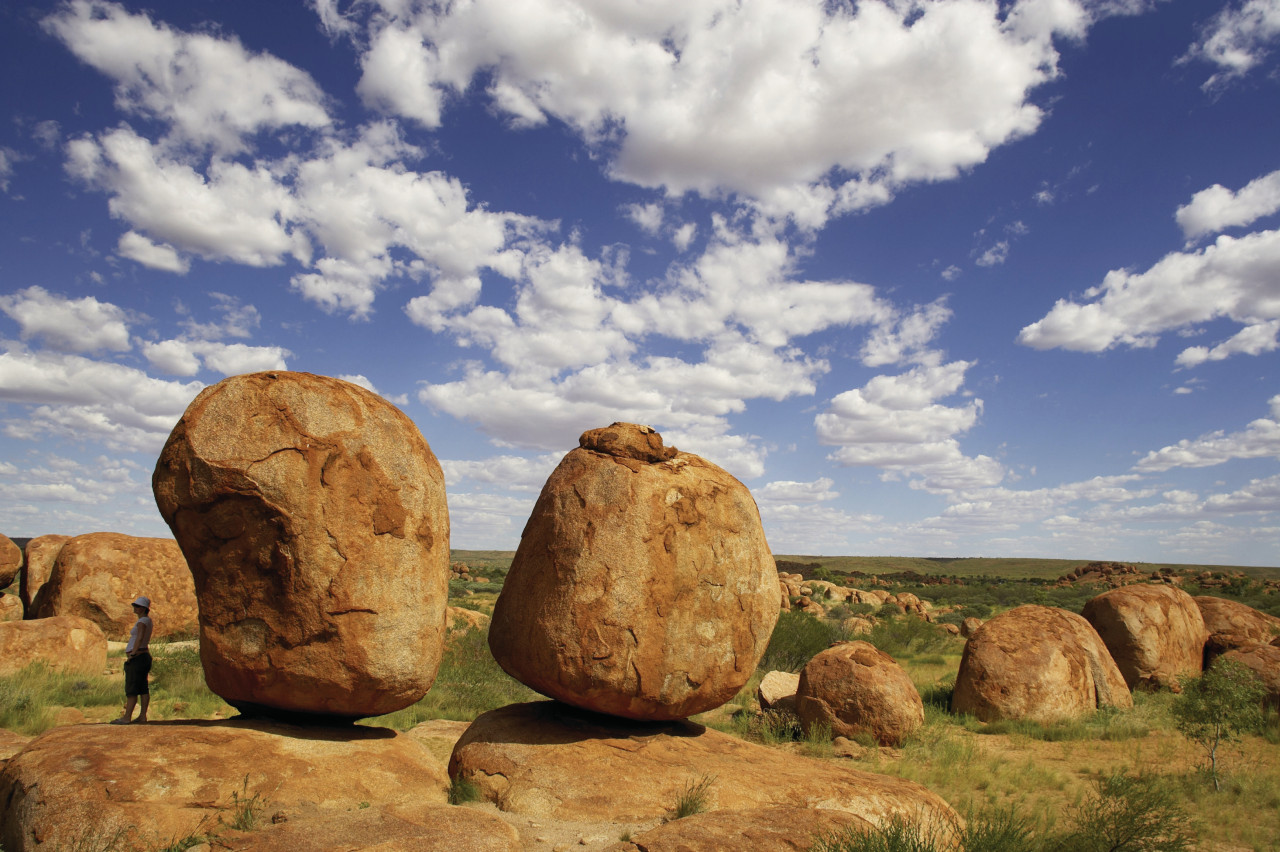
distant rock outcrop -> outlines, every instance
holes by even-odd
[[[686,717],[724,704],[747,682],[764,651],[779,613],[779,581],[754,501],[746,487],[725,471],[699,457],[664,446],[660,436],[649,427],[621,423],[582,434],[579,447],[567,454],[545,484],[526,526],[495,609],[489,637],[494,657],[510,675],[541,693],[579,707],[628,718],[662,720]]]
[[[34,617],[41,618],[63,615],[79,616],[97,624],[110,640],[125,640],[136,620],[131,604],[140,594],[151,598],[156,638],[193,631],[197,620],[197,605],[192,577],[177,543],[173,539],[137,537],[108,531],[77,536],[64,543],[60,549],[51,575],[39,593]]]
[[[51,534],[33,538],[27,543],[25,551],[25,565],[19,584],[19,593],[24,609],[24,617],[34,618],[38,607],[41,591],[45,586],[52,573],[57,557],[65,543],[70,540],[71,536]]]
[[[952,712],[972,714],[980,720],[1025,719],[1048,722],[1085,715],[1105,706],[1132,707],[1132,697],[1123,677],[1098,634],[1084,618],[1064,610],[1035,605],[1024,605],[996,616],[976,630],[965,645],[951,703]]]
[[[820,652],[808,662],[801,673],[796,696],[797,713],[806,732],[823,725],[834,735],[854,738],[861,734],[869,735],[883,745],[895,746],[924,724],[923,702],[910,678],[891,656],[863,640],[839,643]]]
[[[6,536],[0,535],[0,589],[4,589],[10,586],[17,577],[23,563],[23,552],[21,548]]]
[[[103,725],[82,725],[53,729],[29,743],[0,770],[0,845],[8,852],[43,852],[50,849],[154,849],[217,825],[217,818],[233,805],[232,793],[245,799],[256,797],[289,824],[327,815],[347,817],[375,801],[380,809],[411,812],[446,804],[449,781],[440,762],[415,740],[387,729],[355,727],[339,729],[302,728],[259,722],[161,722],[122,728]],[[447,808],[433,812],[447,818]]]
[[[1179,676],[1186,674],[1197,674],[1202,670],[1204,647],[1209,634],[1199,608],[1192,597],[1180,589],[1168,585],[1138,584],[1111,590],[1091,599],[1082,609],[1082,614],[1098,632],[1130,688],[1179,688]]]
[[[457,743],[450,761],[450,776],[475,783],[484,798],[508,812],[545,819],[639,823],[667,817],[682,792],[708,778],[708,806],[717,811],[779,806],[833,809],[859,816],[879,826],[895,817],[920,820],[927,829],[935,826],[946,835],[957,815],[940,797],[920,785],[897,778],[873,774],[759,745],[685,721],[637,722],[588,713],[550,701],[506,706],[479,716]]]
[[[28,665],[39,662],[53,670],[72,674],[101,675],[106,666],[107,640],[101,629],[91,621],[75,616],[56,616],[34,620],[19,620],[0,623],[0,676],[13,674]]]
[[[420,700],[434,681],[443,652],[449,559],[449,525],[442,468],[412,421],[382,397],[345,381],[303,373],[269,372],[234,376],[200,392],[175,427],[159,458],[152,480],[157,505],[188,557],[200,603],[201,656],[209,688],[243,712],[354,717],[386,714]]]

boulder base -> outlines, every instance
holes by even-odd
[[[895,746],[924,724],[923,702],[911,679],[892,657],[863,640],[840,643],[816,654],[801,672],[796,697],[797,712],[806,733],[818,726],[825,726],[835,736],[854,738],[860,734],[867,734],[883,745]]]
[[[234,794],[243,801],[256,797],[268,817],[278,812],[288,820],[322,811],[334,814],[358,811],[362,802],[376,802],[383,808],[444,805],[449,784],[441,763],[413,739],[386,729],[356,727],[328,729],[236,721],[230,722],[164,722],[130,726],[86,725],[54,729],[38,737],[6,763],[0,775],[0,845],[8,852],[42,852],[49,849],[105,848],[104,842],[117,837],[120,848],[155,848],[216,825],[220,815],[229,820]]]
[[[966,642],[951,703],[952,712],[972,714],[980,720],[1027,719],[1047,722],[1089,714],[1101,706],[1132,707],[1132,698],[1124,679],[1096,631],[1083,617],[1064,610],[1027,604],[1001,614],[984,623]]]
[[[679,719],[721,706],[745,684],[763,654],[780,610],[778,574],[766,541],[756,505],[746,487],[727,472],[697,456],[663,446],[660,436],[648,427],[619,423],[582,434],[579,447],[567,454],[545,484],[526,527],[494,612],[489,639],[494,656],[509,674],[540,693],[583,708],[634,719]]]
[[[106,667],[107,639],[95,623],[76,616],[57,616],[41,619],[0,623],[0,676],[13,674],[30,664],[41,663],[53,670],[72,674],[101,675]]]
[[[402,806],[387,808],[371,806],[340,813],[312,808],[278,823],[269,823],[248,832],[220,832],[215,848],[225,848],[237,852],[389,852],[522,852],[518,832],[499,817],[472,809],[436,805]]]
[[[708,778],[711,810],[738,810],[777,806],[844,811],[879,825],[900,814],[949,829],[957,815],[940,797],[921,786],[905,780],[863,772],[747,742],[686,721],[638,722],[586,712],[554,701],[511,705],[480,715],[457,743],[450,761],[450,776],[470,780],[487,800],[508,812],[560,820],[638,823],[669,817],[681,793]]]
[[[158,507],[189,559],[200,604],[201,657],[209,687],[234,706],[254,713],[354,717],[389,713],[420,700],[435,679],[443,650],[449,559],[449,527],[442,470],[421,434],[407,417],[383,398],[348,382],[302,373],[273,372],[235,376],[206,389],[189,406],[161,452],[152,480]]]
[[[59,550],[51,576],[39,592],[34,617],[41,618],[64,615],[80,616],[96,623],[110,640],[126,640],[136,620],[131,604],[141,594],[151,599],[155,639],[193,631],[197,621],[197,605],[192,577],[178,545],[173,539],[140,537],[108,532],[100,532],[77,536],[64,543]]]
[[[1209,633],[1196,601],[1184,591],[1168,585],[1137,584],[1110,590],[1088,601],[1081,614],[1091,623],[1105,643],[1130,689],[1179,688],[1178,677],[1183,674],[1197,674],[1203,669],[1203,652]]]

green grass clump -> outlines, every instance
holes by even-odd
[[[818,619],[799,611],[782,611],[780,615],[758,669],[765,672],[777,670],[798,673],[815,655],[835,642],[848,639],[849,635],[839,623]]]
[[[683,818],[707,811],[710,807],[711,801],[710,790],[716,779],[714,775],[706,774],[695,780],[690,780],[682,789],[677,798],[676,805],[672,808],[670,819],[674,820]]]
[[[54,725],[53,707],[73,707],[81,709],[118,705],[123,699],[121,688],[104,677],[59,672],[38,661],[13,674],[0,677],[0,727],[26,735],[37,735]]]
[[[468,779],[459,775],[452,779],[448,795],[448,804],[457,805],[480,800],[482,796],[480,788]]]
[[[470,721],[480,714],[509,704],[534,700],[542,696],[507,675],[492,657],[488,647],[487,632],[473,629],[454,636],[447,644],[438,675],[428,694],[415,704],[393,713],[365,720],[364,724],[406,730],[424,721],[435,719]]]

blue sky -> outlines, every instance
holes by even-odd
[[[512,549],[544,478],[584,430],[622,419],[652,425],[671,443],[727,467],[753,490],[774,552],[927,556],[1024,556],[1273,565],[1280,563],[1280,230],[1280,1],[1090,0],[812,2],[808,0],[650,0],[195,2],[154,6],[81,0],[0,8],[0,83],[9,120],[0,126],[0,526],[10,536],[106,531],[167,535],[150,493],[150,471],[168,432],[199,389],[242,371],[291,369],[344,377],[382,393],[417,422],[446,471],[454,547]]]

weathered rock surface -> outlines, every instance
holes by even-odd
[[[722,469],[694,455],[663,446],[660,436],[646,426],[618,424],[582,434],[579,447],[567,454],[545,484],[526,527],[497,604],[490,631],[490,647],[505,671],[540,693],[580,707],[634,719],[670,719],[686,717],[724,704],[746,683],[763,654],[780,610],[778,575],[762,529],[756,505],[746,487]]]
[[[33,663],[42,663],[53,670],[69,673],[92,675],[101,675],[106,667],[107,640],[100,628],[92,622],[76,616],[57,616],[43,619],[0,622],[0,676],[12,674]]]
[[[971,616],[963,619],[960,628],[960,635],[966,639],[972,636],[983,624],[983,620]]]
[[[845,811],[881,825],[896,815],[921,817],[926,824],[950,825],[956,814],[941,798],[920,785],[896,778],[872,774],[758,745],[686,721],[638,722],[586,712],[553,701],[511,705],[480,715],[458,742],[450,761],[450,776],[472,781],[486,799],[508,812],[553,819],[640,823],[669,816],[680,794],[706,777],[713,779],[708,790],[711,810],[784,806]]]
[[[517,831],[497,816],[474,809],[435,805],[410,807],[402,805],[394,808],[368,807],[341,813],[301,813],[277,824],[267,824],[248,832],[222,832],[218,838],[218,847],[240,852],[350,852],[357,849],[366,852],[519,852],[522,848]]]
[[[24,748],[33,738],[4,729],[0,727],[0,761],[6,761]],[[0,763],[0,769],[3,769],[3,763]]]
[[[4,589],[10,586],[17,577],[23,563],[23,552],[21,548],[6,536],[0,534],[0,589]]]
[[[465,632],[473,629],[486,630],[491,622],[491,617],[485,613],[461,607],[448,606],[446,610],[450,633]]]
[[[758,688],[757,695],[760,709],[766,711],[771,710],[796,712],[796,695],[800,679],[800,674],[782,671],[770,671],[762,678]]]
[[[996,616],[981,626],[966,643],[955,685],[951,707],[953,712],[971,714],[983,721],[1006,719],[1028,719],[1045,722],[1085,715],[1105,706],[1132,707],[1132,696],[1120,672],[1094,628],[1083,617],[1060,609],[1026,604]]]
[[[1193,599],[1204,620],[1205,626],[1210,636],[1221,634],[1238,638],[1233,641],[1231,647],[1241,647],[1251,644],[1267,644],[1274,638],[1280,637],[1280,619],[1262,612],[1239,602],[1212,596],[1197,596]]]
[[[859,816],[842,811],[828,809],[780,806],[737,810],[721,810],[702,813],[669,822],[639,834],[629,841],[610,846],[607,852],[755,852],[806,852],[821,837],[848,829],[871,830],[875,826]]]
[[[25,565],[19,582],[19,593],[24,609],[25,617],[34,617],[40,594],[52,573],[59,553],[66,542],[70,540],[71,536],[50,534],[33,538],[27,544],[25,551]]]
[[[1232,650],[1225,653],[1222,658],[1236,661],[1256,673],[1267,690],[1266,702],[1280,709],[1280,646],[1270,645],[1257,645],[1252,647]]]
[[[245,800],[257,796],[266,814],[280,813],[285,819],[358,811],[362,802],[377,802],[383,809],[415,808],[446,803],[448,784],[443,765],[416,741],[388,729],[349,727],[340,729],[308,728],[260,722],[165,722],[124,727],[91,725],[52,729],[34,740],[6,763],[0,775],[0,845],[8,852],[42,852],[49,849],[105,848],[101,842],[120,834],[119,848],[156,848],[216,824],[219,815],[229,816],[233,793]]]
[[[24,610],[20,599],[17,595],[11,594],[0,593],[0,622],[3,622],[22,619]]]
[[[250,712],[356,717],[389,713],[418,701],[434,681],[443,651],[449,558],[449,528],[442,469],[418,430],[404,414],[377,395],[345,381],[302,373],[272,372],[235,376],[206,389],[193,401],[169,437],[152,479],[159,509],[188,556],[200,605],[201,657],[209,687],[234,706]]]
[[[1181,589],[1166,585],[1138,584],[1113,589],[1087,601],[1081,613],[1096,629],[1130,688],[1179,688],[1178,677],[1183,674],[1197,674],[1202,670],[1204,647],[1209,634],[1199,608],[1193,598]]]
[[[78,616],[96,623],[110,640],[126,640],[136,620],[131,602],[141,595],[151,598],[155,638],[193,630],[197,620],[197,605],[192,577],[177,543],[173,539],[141,537],[105,532],[77,536],[64,543],[59,552],[51,575],[40,592],[34,618],[68,615]]]
[[[924,724],[923,702],[911,679],[892,657],[863,640],[838,643],[820,652],[809,661],[801,672],[796,697],[796,710],[804,730],[808,732],[819,726],[826,726],[832,735],[853,738],[860,734],[868,734],[884,745],[896,745]]]

